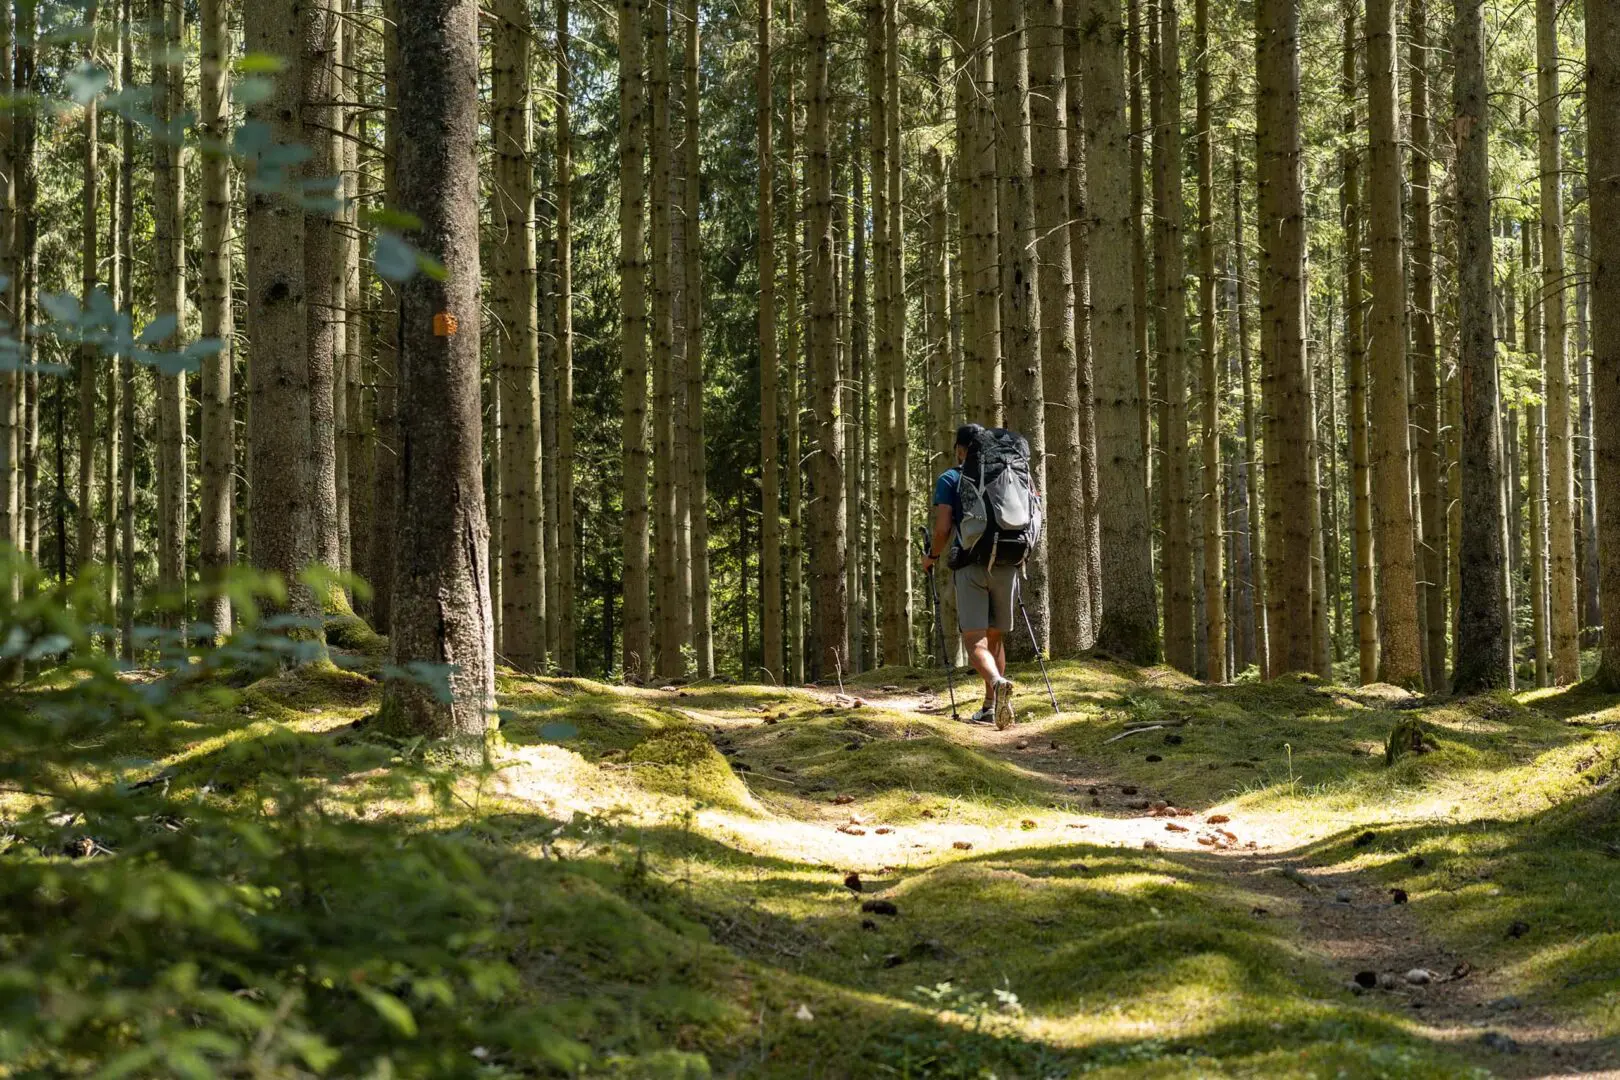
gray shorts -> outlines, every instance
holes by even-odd
[[[1002,564],[988,570],[981,564],[975,563],[954,572],[954,580],[959,627],[963,632],[995,629],[1005,634],[1011,633],[1014,623],[1018,568],[1012,565]]]

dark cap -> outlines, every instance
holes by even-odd
[[[955,437],[955,447],[971,448],[978,434],[986,430],[982,425],[970,423],[961,426],[957,429]]]

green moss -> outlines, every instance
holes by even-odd
[[[657,733],[634,747],[629,753],[629,761],[635,781],[642,787],[655,792],[689,798],[702,805],[738,810],[746,809],[752,801],[746,788],[706,736],[692,728],[677,727]]]
[[[356,654],[370,659],[379,660],[388,657],[390,650],[389,639],[373,630],[365,620],[349,611],[328,615],[325,620],[324,629],[326,643],[333,649]]]

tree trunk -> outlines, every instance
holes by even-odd
[[[800,291],[800,266],[804,225],[799,204],[797,89],[798,70],[797,51],[789,51],[784,110],[784,155],[786,160],[783,217],[786,234],[784,249],[786,306],[781,363],[786,379],[787,508],[788,518],[786,562],[787,618],[785,679],[799,685],[805,680],[804,649],[805,645],[803,531],[804,451],[802,441],[803,375],[800,331],[803,303]],[[788,0],[784,12],[786,26],[795,27],[793,0]]]
[[[1001,260],[1002,324],[1006,383],[1004,389],[1005,423],[1028,439],[1036,490],[1046,493],[1045,409],[1040,340],[1042,318],[1035,260],[1037,240],[1031,133],[1031,92],[1026,12],[1020,4],[994,4],[998,188],[998,214]],[[1045,567],[1039,550],[1026,566],[1026,583],[1019,589],[1034,626],[1032,648],[1043,651],[1048,643],[1048,615]]]
[[[124,352],[117,361],[122,406],[119,433],[124,452],[119,473],[120,564],[120,657],[127,662],[134,661],[135,559],[135,503],[136,421],[135,366],[132,354]],[[119,211],[117,255],[121,268],[120,312],[134,319],[133,254],[135,123],[126,112],[119,125]],[[133,0],[121,0],[118,13],[120,46],[120,87],[127,90],[133,87]],[[0,153],[9,156],[10,139],[3,134],[10,121],[0,122]],[[8,225],[0,225],[0,233],[9,253],[12,229]],[[5,169],[8,179],[0,182],[0,193],[10,189],[10,168]],[[9,76],[11,65],[1,51],[0,60]],[[16,261],[12,254],[5,269],[10,270]]]
[[[1227,678],[1226,610],[1223,580],[1222,505],[1220,425],[1219,407],[1221,390],[1217,361],[1216,266],[1214,231],[1214,161],[1210,72],[1209,0],[1195,0],[1196,101],[1196,129],[1198,165],[1200,324],[1202,370],[1203,570],[1207,656],[1204,678],[1217,683]]]
[[[557,442],[555,448],[558,498],[554,511],[559,539],[557,559],[559,641],[557,663],[561,672],[576,672],[576,556],[574,502],[574,447],[573,362],[572,187],[571,68],[568,0],[556,0],[556,115],[555,230],[557,278],[556,295],[556,382]]]
[[[368,562],[372,575],[373,594],[371,612],[373,624],[381,634],[391,632],[395,559],[393,537],[397,519],[399,466],[398,378],[400,341],[399,285],[391,281],[383,284],[378,322],[381,330],[376,357],[376,415],[377,439],[371,553]],[[381,30],[383,50],[383,75],[389,109],[382,152],[383,200],[387,206],[398,206],[398,150],[401,133],[398,120],[399,50],[397,31],[399,0],[383,0]]]
[[[1136,317],[1132,291],[1132,134],[1120,109],[1086,108],[1087,190],[1092,239],[1090,244],[1097,456],[1099,477],[1100,557],[1103,601],[1096,648],[1133,664],[1153,664],[1159,657],[1159,640],[1141,421],[1141,398],[1135,363]],[[1083,0],[1081,24],[1083,96],[1087,102],[1115,102],[1125,97],[1123,34],[1118,6],[1109,0]]]
[[[334,395],[336,386],[338,344],[342,331],[334,272],[336,226],[331,205],[306,208],[304,258],[310,394],[312,506],[315,522],[315,562],[336,570],[342,564],[337,492],[337,420]],[[303,18],[303,98],[304,142],[312,151],[303,168],[304,181],[319,189],[310,193],[318,198],[336,197],[336,54],[339,22],[334,0],[311,0],[300,7]],[[322,601],[328,609],[341,603],[341,591],[334,589]]]
[[[1305,338],[1305,232],[1300,105],[1299,0],[1259,0],[1256,11],[1259,46],[1257,120],[1261,233],[1263,394],[1266,417],[1266,568],[1269,677],[1312,670],[1312,504],[1316,497],[1310,476],[1311,410]]]
[[[232,614],[229,598],[224,593],[222,575],[232,562],[235,455],[235,433],[232,380],[235,350],[230,235],[232,230],[229,158],[219,154],[204,154],[201,161],[202,235],[199,292],[202,337],[218,341],[217,350],[204,357],[201,388],[202,406],[200,445],[201,500],[200,559],[205,589],[201,620],[211,625],[219,638],[231,634]],[[200,126],[205,138],[228,142],[230,125],[227,63],[231,51],[224,0],[205,0],[201,7],[202,66]]]
[[[680,614],[687,601],[678,581],[676,487],[680,464],[676,459],[676,403],[674,295],[672,241],[673,156],[671,142],[671,101],[668,4],[653,6],[654,23],[651,29],[648,84],[651,122],[650,181],[652,185],[651,224],[652,357],[654,394],[653,423],[653,494],[657,620],[657,673],[670,677],[684,675]]]
[[[888,289],[890,299],[886,335],[893,356],[888,368],[893,410],[889,444],[885,452],[886,477],[893,492],[890,532],[890,575],[893,579],[895,660],[903,665],[912,663],[912,571],[914,559],[911,543],[910,440],[909,431],[910,413],[907,372],[907,312],[905,276],[902,115],[903,105],[899,72],[900,0],[885,0],[885,95],[889,104],[887,141]]]
[[[1541,299],[1545,380],[1549,557],[1550,561],[1549,615],[1551,642],[1551,673],[1554,684],[1567,685],[1580,681],[1580,662],[1576,581],[1574,472],[1572,459],[1573,433],[1567,327],[1564,241],[1563,168],[1559,111],[1562,103],[1556,0],[1537,0],[1537,47],[1542,268]]]
[[[176,602],[182,599],[186,583],[187,483],[185,375],[157,375],[158,447],[158,561],[160,582]],[[179,352],[185,325],[183,175],[181,164],[182,148],[176,137],[159,134],[154,141],[153,240],[154,313],[160,318],[170,314],[178,320],[174,331],[155,344],[162,351]],[[184,112],[184,68],[177,60],[183,37],[183,7],[179,0],[151,0],[154,22],[160,24],[153,38],[151,67],[154,90],[153,106],[159,132],[169,132]]]
[[[775,280],[776,276],[774,186],[772,38],[772,0],[760,0],[756,91],[758,178],[759,281],[760,297],[758,314],[760,395],[761,401],[761,586],[763,599],[761,620],[762,668],[768,680],[780,683],[783,675],[782,583],[780,509],[779,389],[776,345]]]
[[[853,251],[852,255],[851,382],[854,441],[850,447],[851,468],[857,493],[852,499],[856,526],[850,530],[848,540],[858,572],[858,613],[851,616],[852,658],[862,671],[875,665],[876,628],[872,625],[870,612],[876,600],[873,587],[875,571],[871,551],[867,542],[871,486],[870,475],[870,381],[871,377],[870,318],[868,303],[867,214],[860,153],[863,143],[858,122],[852,134],[851,158]]]
[[[1068,111],[1062,0],[1040,0],[1032,6],[1029,34],[1030,109],[1039,293],[1041,363],[1045,436],[1050,450],[1043,493],[1048,517],[1047,536],[1051,653],[1059,658],[1076,658],[1095,638],[1086,557],[1086,505],[1079,419],[1081,376],[1076,341],[1076,316],[1069,206],[1070,167],[1067,129]]]
[[[1074,555],[1082,564],[1090,621],[1083,647],[1090,648],[1095,642],[1102,606],[1099,500],[1090,270],[1091,220],[1087,197],[1087,157],[1083,75],[1082,0],[1067,0],[1063,5],[1068,151],[1068,184],[1070,253],[1075,295],[1075,335],[1078,390],[1076,413],[1080,453],[1081,512],[1083,516],[1081,547]]]
[[[994,79],[990,0],[970,0],[960,6],[967,24],[959,33],[969,53],[966,65],[969,74],[968,139],[962,144],[968,183],[968,196],[964,220],[967,272],[973,286],[976,332],[965,342],[968,377],[968,419],[993,427],[1002,423],[1002,359],[999,263],[995,158]]]
[[[255,568],[280,576],[287,586],[287,612],[305,618],[319,617],[320,601],[298,577],[316,559],[309,442],[311,436],[309,356],[305,348],[305,215],[283,192],[299,181],[268,154],[249,160],[246,217],[247,307],[251,339],[248,482],[253,523],[251,558]],[[246,24],[245,47],[250,52],[285,57],[287,66],[273,84],[273,94],[249,108],[249,121],[266,125],[273,148],[301,146],[305,126],[299,111],[303,21],[298,0],[277,0]]]
[[[1409,26],[1410,107],[1411,277],[1413,332],[1412,368],[1415,399],[1414,449],[1421,522],[1421,585],[1426,636],[1426,687],[1437,693],[1447,684],[1447,548],[1445,502],[1441,492],[1441,426],[1434,282],[1435,242],[1432,211],[1431,164],[1434,146],[1431,130],[1427,0],[1413,0],[1408,12]]]
[[[1603,625],[1599,592],[1600,568],[1597,523],[1597,494],[1595,478],[1595,434],[1589,326],[1590,300],[1590,276],[1581,274],[1576,283],[1576,354],[1579,371],[1580,423],[1581,437],[1577,443],[1581,493],[1581,561],[1580,602],[1583,631]],[[1585,183],[1580,183],[1574,203],[1579,206],[1574,223],[1574,252],[1577,265],[1589,268],[1589,218]]]
[[[23,376],[15,365],[6,365],[7,370],[0,370],[0,545],[19,548],[22,540],[21,459]],[[0,279],[0,316],[8,327],[20,327],[16,302],[20,263],[18,247],[15,241],[20,219],[16,205],[16,152],[14,116],[11,110],[0,110]],[[13,4],[0,5],[0,93],[12,94],[14,85],[13,40]],[[121,48],[127,37],[128,16],[119,12]],[[128,131],[133,123],[126,119],[121,130]],[[128,162],[127,145],[121,159]]]
[[[522,0],[500,0],[494,10],[496,21],[490,40],[493,100],[491,134],[495,169],[491,192],[491,308],[496,320],[496,358],[500,427],[500,584],[501,649],[507,662],[520,671],[543,671],[546,665],[544,572],[544,547],[541,529],[539,339],[535,240],[530,25],[528,5]]]
[[[651,673],[651,633],[649,603],[647,392],[646,339],[647,335],[645,229],[646,90],[642,69],[642,20],[646,0],[620,0],[618,33],[620,118],[620,242],[623,483],[623,593],[624,597],[622,662],[625,679],[640,680]]]
[[[1130,172],[1133,329],[1134,357],[1138,384],[1139,432],[1145,483],[1152,507],[1156,474],[1153,463],[1150,414],[1154,398],[1150,389],[1148,339],[1150,316],[1148,304],[1148,252],[1145,220],[1146,202],[1145,174],[1146,150],[1144,100],[1145,71],[1142,26],[1142,0],[1128,0],[1128,47]]]
[[[95,561],[95,525],[93,484],[96,438],[95,424],[97,343],[85,342],[79,348],[77,389],[78,399],[78,455],[76,535],[77,566],[84,571]],[[98,111],[96,99],[92,98],[85,108],[83,128],[85,147],[82,161],[81,254],[82,301],[87,305],[99,283],[99,239],[98,224],[99,202]],[[96,34],[97,0],[90,0],[84,11],[85,33],[85,64],[98,67]]]
[[[1344,104],[1342,127],[1345,143],[1341,153],[1342,184],[1340,198],[1341,222],[1345,238],[1346,268],[1344,346],[1346,361],[1351,457],[1351,505],[1353,522],[1355,577],[1355,625],[1361,684],[1377,681],[1379,648],[1376,599],[1377,591],[1369,445],[1362,224],[1361,171],[1355,135],[1360,131],[1357,113],[1357,59],[1356,2],[1349,0],[1344,5],[1344,57],[1341,93]]]
[[[1492,247],[1490,209],[1489,138],[1483,0],[1458,0],[1454,37],[1457,190],[1459,362],[1462,387],[1460,585],[1454,676],[1454,691],[1466,693],[1511,685],[1512,675],[1505,634],[1507,615],[1503,593],[1502,456],[1498,419],[1496,362],[1491,303]]]
[[[704,286],[700,206],[701,182],[699,147],[700,128],[699,7],[697,0],[686,0],[684,77],[685,89],[685,204],[686,239],[684,275],[686,303],[686,378],[691,566],[691,638],[698,678],[712,677],[715,669],[711,606],[706,440],[704,411],[705,385],[703,324],[704,320]]]
[[[423,222],[411,239],[448,271],[442,280],[418,273],[401,288],[401,499],[396,527],[397,560],[392,648],[395,664],[453,665],[446,676],[448,694],[404,677],[386,681],[381,717],[386,728],[405,733],[468,738],[482,735],[493,700],[493,642],[479,438],[479,238],[476,140],[478,128],[479,49],[476,0],[415,0],[401,5],[398,32],[402,75],[398,122],[411,137],[400,142],[400,207]]]
[[[1402,181],[1398,120],[1399,82],[1396,42],[1395,0],[1369,0],[1367,10],[1370,157],[1368,180],[1368,220],[1372,295],[1370,308],[1368,362],[1370,381],[1369,420],[1376,557],[1378,566],[1378,611],[1381,680],[1401,686],[1422,687],[1423,669],[1417,603],[1417,580],[1411,500],[1412,488],[1407,366],[1408,296],[1403,250]]]
[[[1620,4],[1614,0],[1588,0],[1586,16],[1589,208],[1591,228],[1591,297],[1593,308],[1593,347],[1594,411],[1604,420],[1597,429],[1596,464],[1598,484],[1606,491],[1620,491],[1620,427],[1613,419],[1620,416]],[[1620,626],[1620,499],[1601,498],[1598,505],[1598,541],[1601,547],[1601,594],[1605,626]],[[1597,681],[1610,691],[1620,687],[1620,634],[1605,633]]]
[[[819,647],[809,658],[808,670],[813,679],[849,671],[846,566],[846,542],[843,432],[840,417],[830,129],[830,30],[827,0],[810,0],[806,22],[810,60],[807,144],[807,212],[810,235],[810,295],[809,350],[815,390],[812,403],[815,431],[813,472],[817,504],[812,579],[817,598],[813,639]]]
[[[361,61],[361,0],[343,0],[341,88],[343,136],[341,141],[344,189],[343,227],[339,242],[343,274],[345,403],[348,421],[347,488],[349,543],[345,548],[346,570],[364,582],[372,579],[369,538],[374,530],[372,516],[374,445],[366,382],[372,367],[372,342],[375,326],[371,306],[371,266],[361,262],[361,207],[373,204],[369,183],[371,169],[369,127],[372,121],[368,69]],[[369,600],[359,602],[358,610],[369,617],[371,610]]]

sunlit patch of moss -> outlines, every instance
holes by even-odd
[[[638,785],[652,791],[692,799],[695,805],[740,810],[753,810],[753,802],[746,788],[706,736],[692,728],[674,727],[656,733],[638,744],[630,751],[628,759],[633,778]]]
[[[389,656],[390,643],[387,637],[378,633],[363,619],[351,612],[337,612],[326,616],[324,627],[325,641],[332,648],[374,660],[380,660]]]

